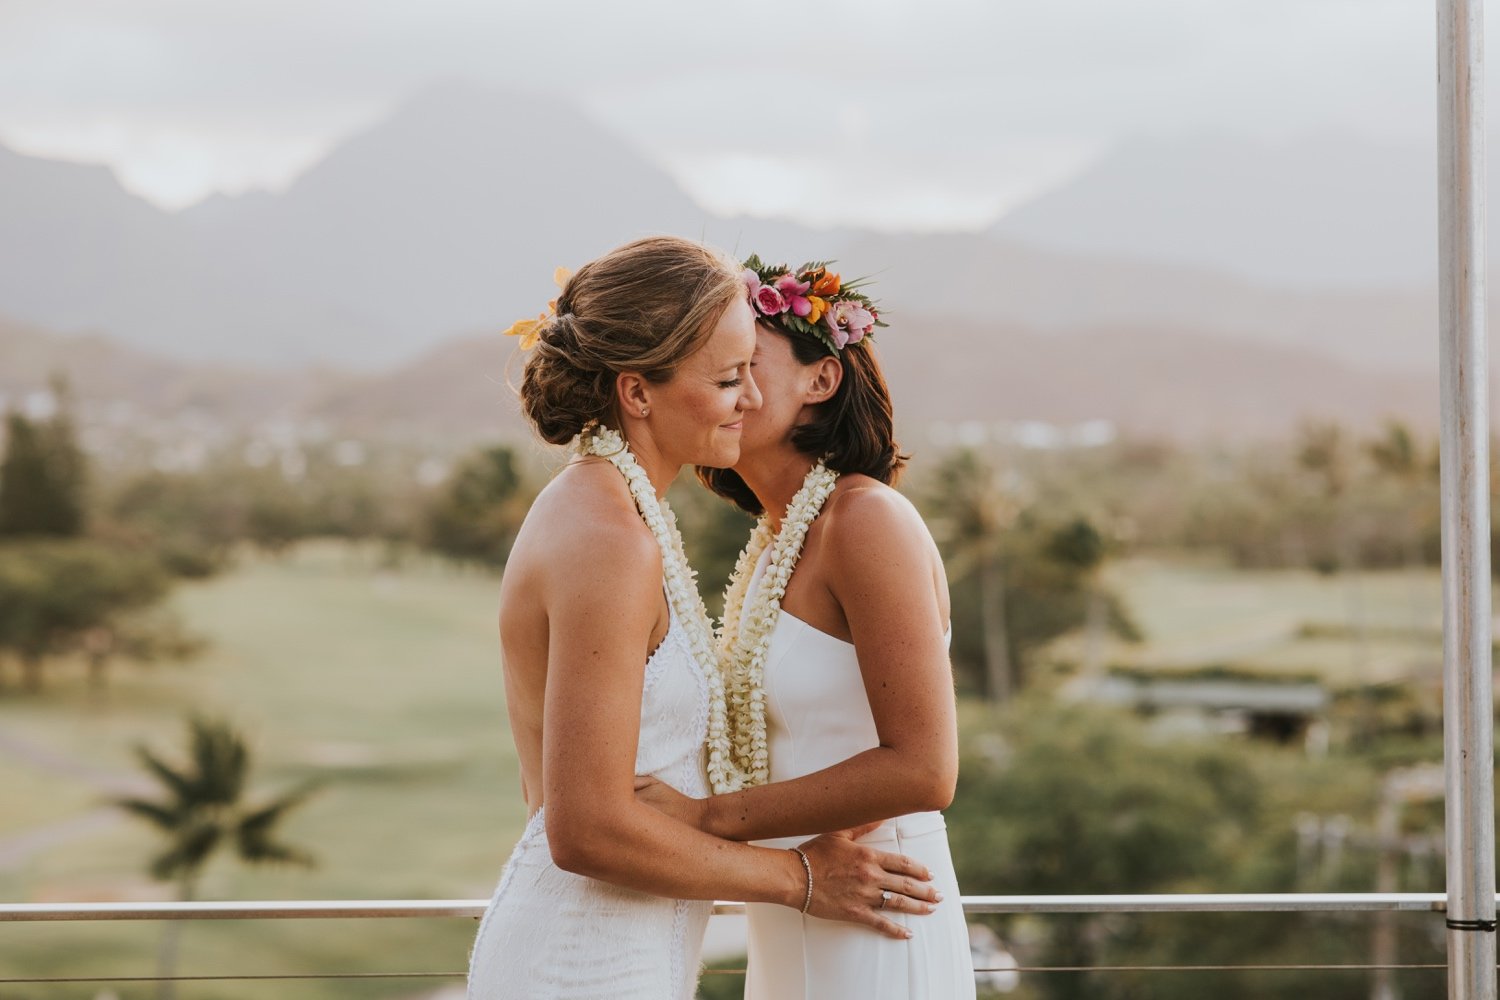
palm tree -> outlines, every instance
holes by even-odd
[[[1348,500],[1349,489],[1355,476],[1355,454],[1342,428],[1336,423],[1309,423],[1302,427],[1298,444],[1297,463],[1314,479],[1333,519],[1332,533],[1335,546],[1332,572],[1343,579],[1352,641],[1352,664],[1356,681],[1362,693],[1360,714],[1356,727],[1358,741],[1365,742],[1373,725],[1368,672],[1369,657],[1366,636],[1365,609],[1358,576],[1359,564],[1358,542],[1354,534]]]
[[[1407,509],[1404,525],[1404,560],[1413,589],[1410,601],[1413,631],[1419,631],[1424,623],[1418,586],[1416,579],[1423,562],[1420,523],[1422,490],[1433,479],[1431,467],[1422,454],[1420,446],[1404,423],[1395,419],[1388,421],[1383,435],[1367,443],[1367,453],[1382,476],[1401,492]]]
[[[243,738],[225,721],[194,717],[189,720],[189,761],[176,768],[142,745],[136,749],[141,762],[166,793],[160,800],[130,797],[118,799],[116,805],[152,824],[163,834],[167,846],[150,862],[150,872],[156,879],[175,881],[180,901],[193,900],[204,865],[222,848],[232,848],[237,857],[248,864],[281,863],[312,866],[310,855],[277,839],[279,821],[312,792],[309,784],[270,800],[254,805],[246,803],[246,779],[251,757]],[[169,920],[164,931],[159,958],[160,998],[171,1000],[180,922]]]
[[[1047,556],[1076,574],[1086,594],[1086,640],[1083,673],[1092,685],[1098,682],[1102,669],[1103,642],[1109,609],[1107,597],[1100,585],[1099,577],[1106,557],[1106,540],[1087,518],[1076,517],[1054,531],[1046,546]]]
[[[1421,635],[1429,617],[1423,613],[1427,602],[1422,584],[1422,513],[1433,495],[1433,487],[1437,480],[1437,450],[1427,453],[1403,421],[1389,420],[1382,435],[1364,446],[1382,477],[1394,486],[1407,515],[1403,517],[1404,560],[1406,564],[1407,594],[1413,639]],[[1435,657],[1424,657],[1416,666],[1415,679],[1419,679],[1425,708],[1422,714],[1422,726],[1437,722],[1443,715],[1442,661]]]
[[[1019,688],[1018,665],[1014,661],[1007,611],[1008,593],[1004,541],[1022,506],[1014,490],[1006,487],[1000,473],[987,459],[967,449],[949,456],[938,471],[931,501],[934,529],[951,551],[949,571],[955,579],[974,574],[978,587],[987,698],[996,703],[1007,701]]]

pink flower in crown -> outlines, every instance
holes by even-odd
[[[826,315],[826,322],[832,332],[835,344],[841,349],[851,343],[857,343],[873,331],[876,316],[856,301],[847,300],[834,303]]]
[[[762,315],[769,316],[778,315],[786,311],[788,305],[783,295],[775,287],[768,285],[762,285],[754,292],[753,301],[757,309]]]
[[[844,311],[848,303],[836,303],[825,313],[824,321],[830,332],[835,347],[841,350],[850,342],[850,334],[845,326],[841,325],[839,318],[840,314]]]
[[[745,268],[742,273],[742,278],[750,296],[753,301],[756,297],[761,287],[761,282],[757,273],[753,269]]]
[[[812,305],[805,296],[810,289],[810,283],[796,280],[795,275],[788,273],[778,278],[776,282],[776,288],[785,298],[791,311],[799,317],[806,317],[812,311]]]
[[[849,343],[857,343],[874,330],[875,317],[871,311],[855,304],[847,319],[849,331]]]

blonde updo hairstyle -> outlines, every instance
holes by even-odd
[[[524,412],[542,439],[554,444],[566,444],[593,421],[618,427],[616,377],[623,372],[635,372],[654,384],[669,380],[684,360],[704,346],[725,309],[736,299],[747,294],[739,266],[722,253],[687,239],[663,236],[638,239],[585,264],[567,282],[556,301],[555,312],[538,328],[538,340],[524,367],[519,392]]]

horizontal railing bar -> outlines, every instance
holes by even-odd
[[[190,982],[348,980],[427,979],[436,978],[466,978],[466,972],[376,972],[370,973],[219,974],[159,976],[112,976],[0,978],[0,985],[119,984],[134,983]]]
[[[1447,964],[1296,964],[1150,965],[1052,966],[1028,966],[976,969],[975,972],[1079,973],[1094,972],[1252,972],[1308,971],[1351,972],[1384,971],[1418,971],[1447,969]]]
[[[1415,911],[1443,912],[1447,897],[1438,893],[1369,893],[1180,894],[1047,895],[962,896],[963,910],[968,914],[1073,913],[1303,912]],[[489,901],[476,899],[439,900],[316,900],[72,903],[0,903],[0,922],[69,921],[409,918],[420,917],[481,917]],[[744,903],[720,901],[713,906],[715,915],[743,914]]]
[[[975,968],[975,973],[1077,973],[1100,972],[1124,973],[1195,972],[1263,972],[1296,971],[1361,972],[1382,970],[1403,971],[1443,970],[1448,967],[1444,964],[1227,964],[1223,965],[1112,965],[1090,966],[1016,966]],[[150,976],[115,976],[0,978],[0,985],[122,984],[127,983],[323,980],[327,981],[436,978],[466,978],[467,972],[419,972],[244,974]],[[704,969],[704,975],[745,975],[746,969]]]
[[[344,900],[144,902],[12,904],[0,904],[0,923],[13,921],[232,920],[452,917],[480,917],[488,903],[484,900],[461,899],[457,900]]]
[[[963,900],[965,913],[1042,913],[1255,912],[1443,911],[1446,907],[1446,895],[1438,893],[1284,893],[1224,894],[1022,895],[1000,896],[964,896]]]

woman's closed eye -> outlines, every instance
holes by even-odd
[[[737,378],[721,381],[717,384],[719,388],[724,389],[737,388],[743,384],[743,378]]]

